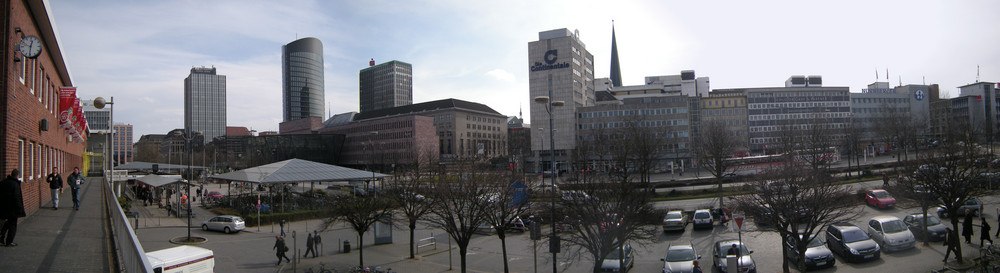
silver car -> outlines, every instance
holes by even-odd
[[[677,230],[683,231],[686,227],[688,220],[687,215],[683,213],[683,211],[678,210],[674,211],[671,211],[666,214],[662,222],[663,231],[666,232],[666,231]]]
[[[729,266],[728,261],[728,256],[736,256],[738,264],[738,272],[744,272],[755,273],[757,272],[754,260],[751,255],[754,252],[748,248],[738,240],[734,239],[726,239],[718,241],[714,244],[713,254],[714,264],[715,268],[722,272],[728,272],[727,270]]]
[[[877,216],[872,218],[868,223],[868,232],[874,241],[880,244],[886,252],[906,250],[915,247],[915,237],[903,222],[898,218],[891,216]]]
[[[697,252],[691,243],[687,244],[679,245],[669,245],[666,256],[660,260],[664,262],[664,266],[662,270],[663,273],[689,273],[693,272],[694,266],[694,261],[701,258],[701,256],[697,254]]]
[[[203,222],[201,228],[206,231],[211,230],[221,231],[228,234],[229,233],[238,232],[245,229],[245,222],[240,216],[226,215],[221,216],[217,216]]]

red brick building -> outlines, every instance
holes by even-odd
[[[86,143],[74,142],[66,131],[59,128],[57,116],[59,112],[59,87],[73,86],[54,28],[54,21],[48,11],[47,2],[42,0],[3,1],[2,33],[4,40],[1,51],[4,58],[4,64],[0,71],[6,77],[0,84],[3,88],[3,95],[0,99],[0,109],[3,117],[0,121],[0,133],[3,137],[0,147],[5,153],[1,158],[4,178],[15,168],[21,171],[22,189],[25,210],[30,215],[51,201],[44,178],[53,167],[58,167],[63,177],[71,173],[73,167],[82,166],[82,156]],[[35,58],[28,58],[19,51],[21,39],[32,36],[39,38],[42,45],[41,53]]]

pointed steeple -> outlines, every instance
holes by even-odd
[[[620,66],[617,48],[614,27],[612,20],[612,34],[611,55],[611,59],[610,78],[613,87],[620,87],[622,84],[621,79],[621,75]]]

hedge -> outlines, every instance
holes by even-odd
[[[260,225],[268,225],[272,223],[278,223],[282,218],[287,222],[336,217],[337,215],[334,210],[330,209],[324,210],[302,210],[280,213],[260,214]],[[257,226],[257,214],[242,215],[245,220],[246,226]]]

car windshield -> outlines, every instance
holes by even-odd
[[[664,219],[670,220],[671,219],[680,219],[682,218],[682,214],[679,212],[671,212],[666,215]]]
[[[695,260],[696,256],[693,249],[677,249],[669,251],[668,252],[665,260],[668,262],[673,262],[688,261]]]
[[[936,217],[932,215],[928,215],[927,220],[927,226],[931,226],[941,224],[940,220]],[[916,218],[919,224],[923,222],[920,218]]]
[[[859,229],[851,229],[843,231],[843,241],[846,243],[851,243],[870,239],[868,235],[863,231]]]
[[[711,217],[712,216],[708,213],[696,213],[694,216],[695,219],[706,219]]]
[[[625,249],[616,249],[611,252],[605,259],[619,259],[619,250],[622,250],[623,252],[628,250],[627,248]]]
[[[979,200],[975,199],[969,199],[971,200],[967,200],[966,204],[969,205],[979,205]]]
[[[874,196],[878,198],[885,198],[889,197],[889,194],[887,192],[883,191],[876,191],[872,193],[874,194]]]
[[[814,237],[808,244],[807,247],[808,248],[818,247],[823,245],[824,243],[823,241],[819,239]]]
[[[907,230],[906,226],[900,221],[898,220],[893,220],[891,221],[885,222],[882,224],[884,232],[887,233],[894,233],[901,232]]]
[[[238,217],[234,217],[232,218],[234,222],[243,222],[244,220],[242,218]]]
[[[719,249],[719,252],[720,256],[729,255],[736,255],[730,251],[732,248],[733,243],[725,243],[724,246]],[[739,248],[741,253],[740,255],[748,255],[750,254],[748,249],[747,249],[745,245],[741,245],[737,244]]]

